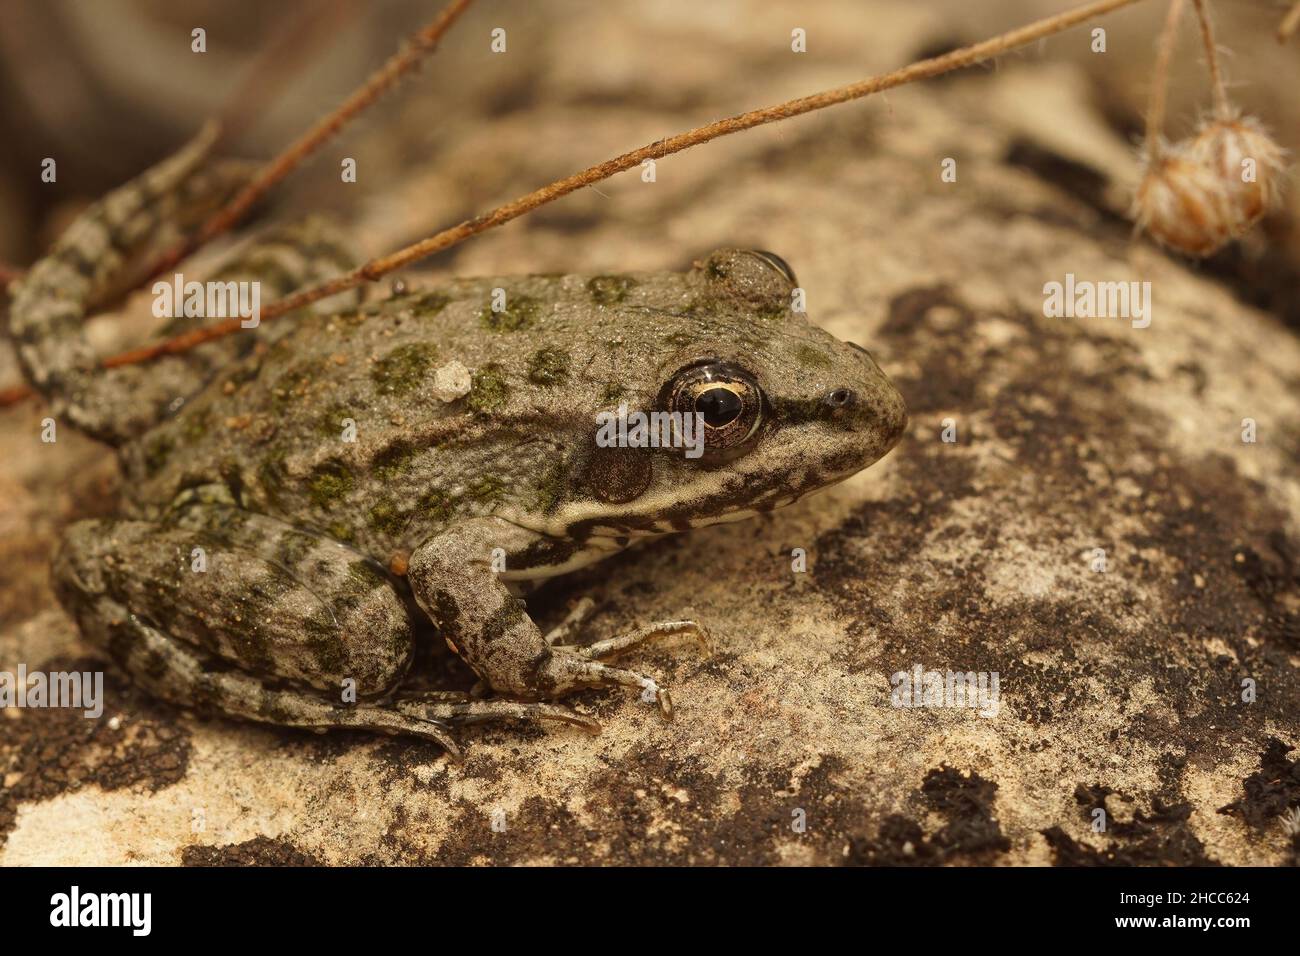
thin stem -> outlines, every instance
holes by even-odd
[[[995,37],[852,84],[737,115],[643,146],[546,186],[414,244],[374,260],[349,273],[281,299],[260,311],[264,322],[368,282],[515,218],[579,189],[640,165],[645,159],[657,159],[724,136],[967,67],[1135,3],[1141,0],[1097,0],[1077,8],[1036,21]],[[242,320],[234,318],[110,357],[102,363],[107,368],[139,363],[165,355],[180,353],[240,330]],[[0,406],[9,404],[28,393],[25,389],[0,390]]]
[[[336,109],[322,119],[262,169],[228,204],[218,211],[188,240],[161,256],[148,273],[149,279],[165,272],[216,236],[227,231],[246,215],[253,205],[328,140],[338,134],[345,125],[393,88],[435,50],[440,39],[474,0],[451,0],[432,21],[414,35],[405,48],[393,56]]]
[[[1206,0],[1194,0],[1194,2],[1211,80],[1215,105],[1215,112],[1218,119],[1225,120],[1230,118],[1231,108],[1221,70],[1212,24],[1210,19]]]
[[[1169,71],[1176,40],[1177,25],[1183,11],[1184,0],[1171,0],[1158,43],[1147,114],[1146,145],[1149,162],[1152,166],[1160,159],[1162,151],[1161,136],[1166,108]]]
[[[227,98],[219,116],[223,140],[227,142],[235,140],[259,115],[265,112],[265,108],[299,72],[300,65],[323,48],[329,41],[346,32],[347,22],[362,12],[362,5],[346,0],[322,0],[303,16],[287,16],[276,32],[258,53],[245,72],[239,84]]]
[[[1277,35],[1279,43],[1285,43],[1300,27],[1300,0],[1298,0],[1285,16],[1279,26]]]

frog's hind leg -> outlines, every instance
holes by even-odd
[[[385,706],[342,706],[300,690],[273,687],[239,670],[220,668],[132,615],[116,622],[112,641],[118,662],[152,693],[177,704],[217,711],[228,716],[290,727],[320,730],[350,729],[412,736],[436,742],[456,759],[461,753],[448,725],[414,709],[399,710]]]
[[[599,722],[579,714],[564,706],[539,702],[504,700],[506,699],[474,700],[467,694],[442,692],[399,697],[395,702],[396,709],[405,714],[457,726],[503,721],[564,723],[579,727],[593,734],[601,730]]]
[[[414,636],[405,602],[379,567],[339,542],[295,529],[281,521],[228,506],[195,504],[159,523],[112,519],[80,522],[69,528],[52,568],[56,592],[87,638],[101,646],[139,683],[156,695],[182,706],[213,710],[233,717],[293,727],[363,729],[406,734],[433,740],[455,752],[448,725],[436,713],[397,709],[390,701],[414,659]]]
[[[218,130],[211,124],[177,153],[87,208],[41,260],[11,287],[10,330],[27,377],[51,402],[56,416],[66,417],[75,427],[113,445],[121,445],[144,432],[208,382],[220,367],[252,348],[260,331],[251,329],[145,365],[100,369],[83,329],[86,316],[106,290],[118,283],[125,265],[167,224],[181,223],[228,197],[247,175],[247,166],[233,161],[209,161]],[[351,268],[355,258],[341,232],[316,218],[261,235],[211,278],[204,303],[219,289],[226,313],[234,312],[229,289],[241,296],[240,305],[252,305],[253,286],[229,283],[256,283],[259,305],[307,284]],[[166,335],[178,334],[227,316],[179,316],[162,331]],[[320,306],[343,307],[338,298]]]
[[[65,416],[78,428],[114,444],[129,436],[130,427],[118,422],[118,417],[133,418],[128,405],[141,401],[125,381],[115,382],[117,393],[105,385],[132,372],[102,373],[83,328],[88,308],[121,271],[127,260],[174,210],[187,182],[201,168],[215,144],[219,130],[210,125],[180,151],[85,209],[48,253],[11,286],[10,329],[22,365],[31,384],[52,401],[56,415]],[[122,400],[112,401],[114,394],[122,394]]]

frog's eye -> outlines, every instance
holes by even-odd
[[[668,411],[691,415],[692,422],[697,416],[702,423],[706,452],[714,452],[736,448],[755,434],[762,420],[763,394],[754,378],[741,368],[724,362],[710,361],[689,366],[677,373],[665,386],[662,404]]]
[[[781,256],[766,250],[748,250],[749,254],[759,259],[778,272],[793,286],[797,286],[798,282],[790,265]]]

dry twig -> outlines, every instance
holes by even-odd
[[[1154,168],[1162,152],[1162,131],[1166,109],[1168,77],[1177,35],[1177,28],[1184,6],[1184,0],[1171,0],[1158,42],[1156,62],[1152,74],[1152,85],[1149,96],[1146,132],[1146,147],[1150,164]]]
[[[227,231],[243,218],[255,203],[350,121],[369,107],[415,69],[423,59],[434,51],[441,38],[474,0],[451,0],[432,21],[413,36],[405,48],[392,57],[336,109],[326,116],[262,169],[246,187],[202,226],[193,237],[162,256],[150,269],[147,277],[152,278],[168,270],[216,236]]]
[[[1206,0],[1194,0],[1195,7],[1203,43],[1213,91],[1216,119],[1229,119],[1231,115],[1231,108],[1220,66],[1218,52],[1214,37],[1213,27],[1210,19]]]

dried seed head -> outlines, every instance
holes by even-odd
[[[1241,236],[1278,202],[1284,172],[1283,151],[1253,117],[1231,116],[1203,122],[1196,136],[1159,151],[1148,163],[1135,197],[1134,216],[1139,226],[1164,244],[1192,256],[1210,256],[1228,242]]]
[[[1190,255],[1204,257],[1212,254],[1233,238],[1237,221],[1229,191],[1221,176],[1216,175],[1208,164],[1191,154],[1187,144],[1181,143],[1163,151],[1148,163],[1136,193],[1133,214],[1138,226],[1163,244]]]
[[[1213,171],[1221,180],[1229,198],[1229,205],[1236,221],[1233,236],[1241,236],[1279,200],[1284,172],[1283,152],[1254,117],[1238,116],[1203,122],[1189,149],[1190,156]]]

